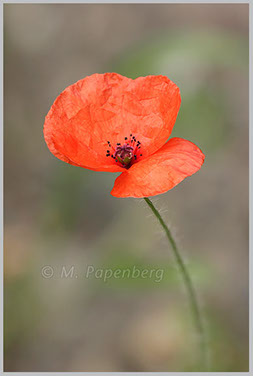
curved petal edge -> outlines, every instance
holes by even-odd
[[[187,177],[192,175],[200,169],[204,161],[205,156],[199,148],[193,143],[181,138],[172,138],[160,149],[150,156],[134,165],[128,170],[120,175],[115,181],[111,194],[116,197],[132,197],[139,198],[153,196],[164,193],[176,186],[178,184]]]

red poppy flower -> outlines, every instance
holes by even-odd
[[[185,178],[193,174],[199,170],[204,161],[204,155],[196,145],[186,140],[179,138],[173,138],[167,141],[170,135],[178,113],[181,101],[179,89],[171,80],[164,76],[154,76],[140,77],[134,80],[115,73],[94,74],[79,81],[65,89],[55,101],[46,117],[44,127],[44,137],[51,152],[58,158],[73,165],[97,171],[123,172],[116,180],[111,195],[118,197],[142,197],[158,195],[171,189]]]

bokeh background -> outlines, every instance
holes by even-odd
[[[117,174],[94,172],[66,164],[51,155],[44,141],[42,132],[44,119],[54,100],[65,87],[90,74],[114,71],[132,78],[150,74],[167,74],[181,89],[182,104],[172,135],[186,138],[197,144],[206,154],[205,164],[199,172],[172,190],[154,199],[175,234],[197,287],[208,333],[213,371],[248,371],[248,5],[228,4],[103,5],[5,4],[4,9],[4,46],[5,192],[4,317],[5,371],[192,371],[197,369],[196,339],[186,296],[167,242],[142,199],[116,199],[109,194]],[[106,283],[99,279],[85,277],[88,265],[98,268],[164,269],[163,280],[134,278],[110,279]],[[46,264],[55,270],[52,278],[43,278],[41,271]],[[73,278],[60,278],[63,265],[68,270],[75,266]]]

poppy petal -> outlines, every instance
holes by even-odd
[[[124,142],[124,138],[132,134],[141,142],[143,158],[150,155],[160,148],[167,140],[171,132],[177,116],[181,101],[178,87],[165,76],[154,76],[140,77],[134,80],[115,73],[104,73],[91,75],[66,88],[55,101],[46,117],[44,127],[44,137],[51,152],[58,158],[68,163],[99,171],[123,171],[122,166],[117,166],[114,159],[106,156],[109,140],[112,146]]]
[[[197,146],[191,142],[180,138],[172,138],[159,150],[154,154],[130,167],[130,169],[121,174],[116,180],[113,188],[111,194],[116,197],[143,197],[154,196],[165,192],[171,189],[187,177],[190,176],[199,170],[204,161],[205,156]]]

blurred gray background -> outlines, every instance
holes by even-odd
[[[195,337],[187,300],[171,252],[161,231],[142,200],[113,198],[110,194],[116,174],[94,172],[63,163],[51,155],[43,139],[43,121],[54,100],[65,87],[90,74],[113,71],[133,78],[150,74],[165,74],[180,87],[182,104],[172,135],[186,138],[197,144],[206,155],[206,162],[198,173],[154,201],[163,213],[179,243],[198,290],[209,336],[213,371],[248,371],[248,5],[230,4],[102,5],[4,4],[4,75],[5,231],[5,272],[4,317],[5,371],[196,371],[196,356]],[[165,276],[159,283],[151,278],[110,279],[105,283],[100,279],[84,277],[88,265],[98,268],[162,268]],[[59,278],[63,265],[68,271],[73,265],[79,278]],[[46,264],[54,269],[53,278],[43,278],[41,271]]]

